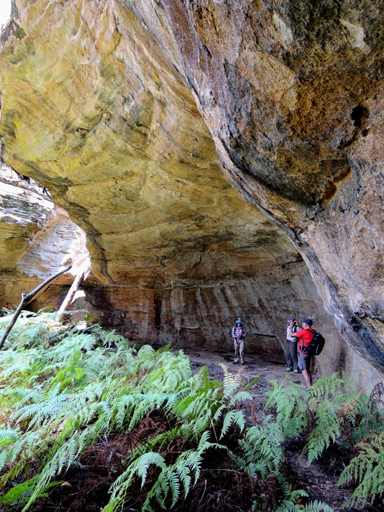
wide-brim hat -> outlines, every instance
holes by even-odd
[[[242,324],[242,322],[241,318],[238,318],[235,323],[237,324],[238,323]]]

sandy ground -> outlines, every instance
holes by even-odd
[[[287,372],[287,368],[285,363],[278,361],[273,361],[272,356],[248,355],[245,356],[245,365],[233,364],[234,357],[233,352],[226,351],[224,352],[192,349],[182,349],[188,356],[195,371],[197,371],[203,366],[207,366],[210,377],[219,380],[223,379],[224,373],[221,364],[226,364],[231,373],[236,374],[241,368],[242,376],[247,377],[251,380],[260,376],[260,381],[257,385],[258,395],[269,389],[272,389],[272,385],[268,384],[270,380],[276,380],[280,383],[286,376],[288,380],[298,384],[305,384],[304,378],[302,377],[301,373]],[[318,376],[313,374],[313,382],[316,382]],[[254,390],[252,389],[252,395]]]

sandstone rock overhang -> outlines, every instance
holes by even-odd
[[[88,234],[96,278],[106,287],[140,281],[144,288],[150,283],[163,287],[179,278],[202,279],[192,262],[212,247],[226,247],[230,230],[234,248],[244,249],[240,219],[249,219],[256,234],[256,211],[244,203],[221,177],[222,172],[243,197],[287,232],[306,262],[326,306],[347,342],[379,369],[383,369],[383,353],[382,196],[383,8],[368,0],[364,3],[293,1],[276,4],[250,1],[114,0],[57,2],[16,0],[13,19],[2,35],[1,66],[2,120],[0,128],[6,162],[25,175],[35,177],[51,191],[54,198]],[[228,206],[231,228],[222,212]],[[222,264],[217,273],[226,271]]]

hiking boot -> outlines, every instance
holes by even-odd
[[[293,370],[293,368],[287,368],[286,371],[288,372]]]

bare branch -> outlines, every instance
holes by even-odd
[[[64,273],[70,270],[71,265],[58,273],[47,279],[28,294],[21,293],[21,301],[18,306],[10,322],[4,332],[2,337],[0,341],[0,349],[2,348],[7,337],[16,322],[16,321],[22,310],[27,304],[31,302],[35,295],[40,291],[52,281]]]

